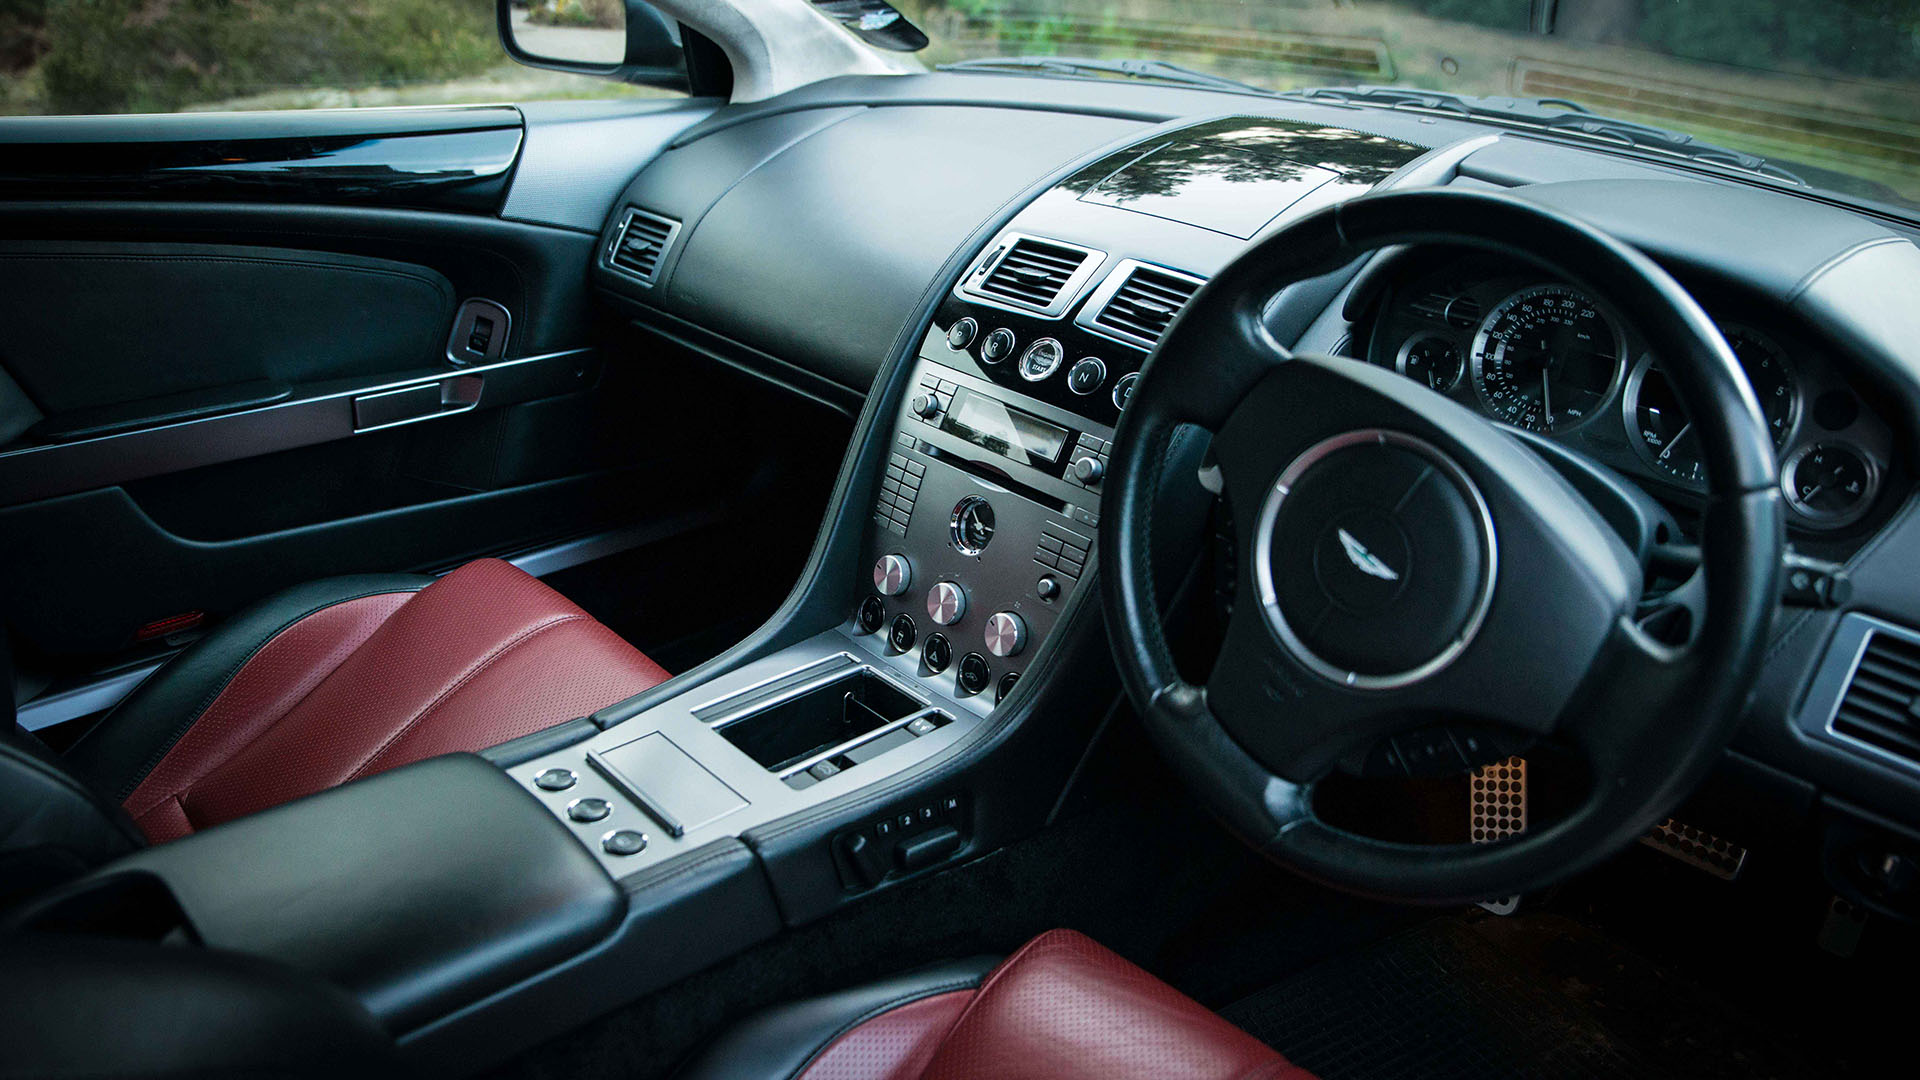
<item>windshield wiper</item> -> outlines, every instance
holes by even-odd
[[[1572,136],[1762,175],[1802,187],[1810,186],[1803,178],[1759,156],[1701,141],[1686,133],[1595,113],[1575,101],[1557,98],[1474,97],[1439,91],[1377,86],[1323,87],[1282,93],[1277,96],[1309,101],[1357,104],[1442,114],[1530,131]]]
[[[1025,56],[966,60],[942,65],[937,70],[947,71],[1002,72],[1083,78],[1094,77],[1118,77],[1269,96],[1275,96],[1272,91],[1231,79],[1157,60],[1137,59],[1109,59],[1053,56]]]

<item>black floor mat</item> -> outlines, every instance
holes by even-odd
[[[1578,922],[1544,913],[1511,919],[1484,917],[1438,919],[1300,973],[1227,1007],[1222,1014],[1325,1080],[1488,1080],[1682,1077],[1698,1079],[1832,1077],[1832,1068],[1814,1068],[1789,1038],[1759,1028],[1693,982],[1626,950]]]

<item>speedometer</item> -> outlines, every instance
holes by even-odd
[[[1624,371],[1624,341],[1618,330],[1590,297],[1573,287],[1549,284],[1525,288],[1505,299],[1485,317],[1476,336],[1470,358],[1473,384],[1486,407],[1498,420],[1531,430],[1551,433],[1574,428],[1594,415],[1613,393]]]

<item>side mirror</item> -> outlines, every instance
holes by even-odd
[[[521,64],[685,90],[688,86],[686,55],[680,26],[643,0],[497,0],[497,28],[508,55]]]

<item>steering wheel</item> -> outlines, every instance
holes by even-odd
[[[1168,764],[1243,839],[1274,860],[1326,885],[1381,898],[1451,905],[1538,889],[1594,864],[1642,835],[1700,781],[1731,737],[1760,660],[1777,595],[1785,529],[1769,435],[1735,358],[1707,314],[1665,271],[1634,249],[1568,216],[1503,195],[1421,190],[1364,197],[1311,214],[1252,247],[1199,291],[1150,356],[1118,428],[1099,533],[1103,592],[1116,661],[1130,696]],[[1659,643],[1633,621],[1644,572],[1625,544],[1559,474],[1494,423],[1406,378],[1354,358],[1289,353],[1269,335],[1261,314],[1283,286],[1344,266],[1366,252],[1396,244],[1466,245],[1528,260],[1634,316],[1692,419],[1709,480],[1701,524],[1704,612],[1684,646]],[[1360,775],[1462,771],[1545,739],[1572,752],[1588,775],[1583,795],[1564,817],[1498,841],[1426,846],[1371,838],[1330,824],[1314,810],[1315,787],[1337,770]],[[1155,491],[1172,438],[1190,424],[1207,431],[1235,521],[1238,598],[1205,685],[1183,680],[1168,649],[1153,588]]]

